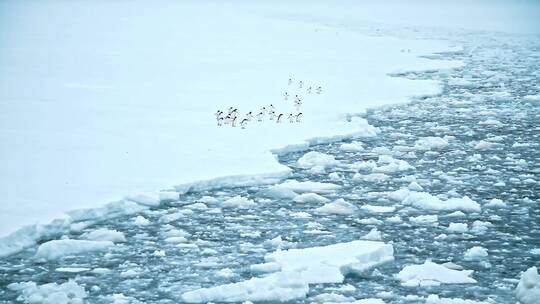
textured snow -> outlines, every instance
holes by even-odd
[[[26,303],[39,304],[83,304],[84,300],[87,296],[87,293],[83,287],[79,285],[73,280],[70,280],[62,284],[51,283],[42,285],[38,285],[34,282],[29,282],[13,283],[7,286],[10,290],[21,292],[20,299]]]
[[[77,240],[66,239],[64,240],[54,240],[46,242],[40,245],[35,255],[35,259],[55,260],[69,255],[85,254],[83,253],[94,252],[107,251],[109,248],[114,246],[114,243],[110,241],[99,241]]]
[[[425,263],[420,265],[412,265],[406,266],[395,276],[409,287],[431,282],[444,283],[476,283],[476,280],[470,277],[474,271],[470,270],[463,270],[459,271],[450,269],[430,261],[425,261]]]
[[[537,267],[533,266],[525,271],[521,276],[520,280],[516,288],[515,294],[517,299],[523,304],[537,304],[540,298],[540,275],[538,274]]]

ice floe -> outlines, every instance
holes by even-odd
[[[66,282],[61,284],[54,283],[50,283],[42,285],[38,285],[34,282],[29,282],[13,283],[8,285],[7,288],[21,293],[19,297],[20,300],[26,303],[41,304],[83,304],[85,299],[88,295],[84,288],[72,280]]]
[[[324,283],[341,283],[347,273],[352,272],[364,271],[376,266],[393,260],[393,246],[382,242],[364,241],[353,241],[346,243],[341,243],[325,246],[299,249],[279,250],[265,256],[266,263],[251,266],[252,271],[259,273],[278,271],[261,278],[252,278],[246,281],[199,289],[183,293],[182,300],[186,302],[195,303],[214,301],[232,302],[237,301],[288,301],[296,299],[305,298],[309,290],[309,284]]]
[[[251,208],[256,206],[256,203],[252,200],[245,197],[240,196],[236,196],[231,198],[224,201],[221,205],[224,208],[235,208],[246,209]]]
[[[421,192],[411,191],[405,188],[389,193],[389,199],[401,202],[406,205],[410,205],[414,207],[426,210],[441,211],[455,211],[459,210],[465,212],[480,212],[481,208],[479,204],[466,196],[459,198],[451,198],[444,201],[426,192]]]
[[[114,243],[110,241],[99,241],[79,240],[66,239],[62,240],[54,240],[46,242],[40,245],[35,255],[35,259],[54,260],[61,258],[65,256],[72,255],[82,254],[90,252],[97,252],[106,251],[110,248],[114,246]]]
[[[338,199],[330,203],[328,203],[321,207],[315,209],[315,212],[319,213],[328,214],[348,215],[352,214],[356,212],[358,208],[352,204],[342,199]]]
[[[188,303],[202,303],[212,301],[230,302],[251,301],[278,301],[283,302],[305,297],[309,289],[308,284],[302,279],[298,273],[278,272],[262,278],[253,278],[242,282],[227,284],[209,288],[204,288],[184,293],[181,296],[182,300]]]
[[[437,295],[429,295],[426,299],[425,304],[487,304],[490,302],[477,301],[464,299],[454,298],[441,298]]]
[[[341,186],[336,184],[330,183],[317,182],[309,181],[301,182],[294,180],[288,180],[278,186],[282,187],[287,188],[296,192],[301,193],[305,193],[312,192],[320,194],[330,193],[341,188]]]
[[[471,261],[476,260],[481,260],[487,257],[488,257],[488,250],[480,246],[474,246],[466,251],[464,255],[464,259],[467,260]]]
[[[299,158],[297,162],[298,166],[306,169],[315,167],[316,166],[321,166],[324,168],[328,168],[333,167],[339,165],[339,161],[338,161],[332,156],[328,154],[323,153],[314,151],[312,151],[305,154],[300,158]]]
[[[83,234],[81,237],[83,239],[93,241],[110,241],[115,243],[120,242],[125,242],[126,240],[124,233],[114,230],[110,230],[105,228],[101,228],[101,229],[94,230]]]
[[[448,142],[442,138],[438,137],[425,137],[417,140],[414,145],[414,149],[422,151],[425,151],[435,149],[441,149],[447,146]]]
[[[437,264],[430,261],[425,261],[425,263],[420,265],[412,265],[406,266],[395,276],[407,286],[418,286],[438,284],[443,283],[447,284],[458,283],[476,283],[476,280],[470,277],[474,271],[470,270],[461,270],[461,271],[449,269],[442,265]]]
[[[538,274],[537,267],[533,266],[525,271],[521,276],[520,280],[516,288],[515,294],[517,299],[523,304],[538,304],[540,297],[540,275]]]
[[[325,203],[330,201],[330,200],[322,196],[315,193],[306,193],[299,195],[293,199],[294,202],[303,203]]]

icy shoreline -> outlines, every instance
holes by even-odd
[[[168,200],[173,200],[183,193],[219,188],[275,183],[287,177],[291,170],[276,161],[276,155],[307,149],[313,145],[377,134],[366,121],[345,113],[360,113],[368,108],[409,101],[412,96],[438,94],[441,85],[435,81],[413,80],[388,76],[397,71],[447,69],[459,67],[463,63],[455,61],[430,60],[419,56],[454,49],[447,41],[403,40],[390,37],[372,37],[341,29],[274,19],[229,11],[236,19],[231,25],[229,15],[216,16],[215,25],[223,26],[223,30],[239,35],[230,37],[236,44],[223,49],[223,54],[195,53],[184,48],[184,39],[170,48],[180,52],[180,58],[159,47],[149,50],[163,65],[172,64],[174,73],[161,75],[155,83],[147,84],[146,70],[158,75],[167,72],[148,65],[138,66],[143,72],[135,77],[124,75],[103,76],[98,80],[59,71],[54,76],[69,83],[60,84],[37,76],[33,81],[40,84],[28,96],[15,89],[28,84],[17,78],[7,78],[0,83],[6,90],[1,97],[7,100],[53,98],[46,104],[8,102],[5,107],[4,132],[0,132],[0,142],[13,148],[0,154],[5,170],[0,189],[4,196],[0,205],[0,257],[13,254],[42,240],[49,239],[99,221],[126,214],[134,214]],[[244,130],[217,128],[211,116],[216,109],[232,105],[245,109],[281,102],[282,90],[290,90],[284,82],[293,69],[295,80],[322,84],[326,89],[319,97],[306,100],[304,123],[297,125],[264,124]],[[188,18],[175,26],[194,46],[203,49],[224,42],[219,33]],[[103,60],[102,53],[132,54],[121,45],[112,47],[100,36],[86,38],[102,47],[102,52],[93,53],[82,46],[72,54],[77,58]],[[140,49],[146,49],[148,42],[162,43],[162,37],[151,32],[142,37],[133,29],[122,29],[114,35],[132,37]],[[203,78],[184,74],[185,65],[191,61],[199,63],[189,69],[209,69]],[[205,42],[182,31],[182,26],[187,24],[208,36]],[[34,130],[19,122],[20,113],[35,123]],[[177,21],[179,11],[172,10],[160,18]],[[25,59],[7,49],[2,51],[6,58]],[[188,5],[184,13],[188,17],[201,7]],[[134,62],[115,57],[120,66],[130,67]],[[230,69],[239,74],[229,80],[221,75]],[[37,32],[59,30],[54,23]],[[192,85],[178,87],[171,77]],[[61,141],[42,130],[44,124],[53,136],[60,132]],[[74,22],[76,29],[85,32],[84,23]],[[43,119],[42,106],[54,116]],[[95,85],[97,80],[111,84],[111,88]],[[44,49],[55,43],[45,36]],[[76,37],[71,37],[74,46],[83,43]],[[31,51],[37,50],[34,45],[21,43]],[[21,73],[34,74],[15,64]],[[185,120],[178,119],[178,113],[187,113]],[[298,37],[302,37],[304,45],[295,45]],[[56,96],[67,87],[70,94]],[[71,98],[82,99],[81,103],[71,103]],[[271,42],[276,46],[270,50],[265,45]],[[223,63],[218,68],[209,60]],[[151,7],[161,14],[163,7]],[[45,21],[36,17],[36,26]],[[43,62],[38,63],[44,69],[50,68]],[[87,112],[96,121],[88,121]],[[36,141],[40,153],[34,153]],[[113,10],[123,7],[110,4]],[[320,45],[333,45],[329,50]],[[248,28],[257,25],[256,32]],[[86,99],[90,91],[93,99]],[[261,64],[261,58],[269,58]]]

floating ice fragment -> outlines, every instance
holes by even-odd
[[[299,193],[305,193],[312,192],[320,194],[330,193],[336,190],[341,189],[340,185],[329,183],[315,182],[309,181],[301,182],[294,180],[288,180],[283,183],[278,185],[278,186],[286,188]]]
[[[293,199],[294,202],[303,203],[325,203],[330,201],[330,200],[326,198],[315,193],[306,193],[299,195]]]
[[[521,278],[517,286],[515,293],[518,300],[523,304],[539,304],[538,300],[540,299],[540,275],[538,274],[537,267],[533,266],[522,273]]]
[[[42,285],[38,285],[34,282],[11,283],[7,287],[8,289],[20,292],[21,294],[18,299],[27,303],[32,303],[37,304],[41,303],[46,304],[82,304],[87,296],[87,293],[83,287],[79,285],[71,279],[62,284],[51,283]]]
[[[442,138],[438,137],[425,137],[419,139],[415,142],[414,149],[422,151],[425,151],[435,149],[441,149],[447,146],[448,142]]]
[[[299,159],[298,159],[297,163],[299,167],[308,169],[317,166],[321,166],[327,168],[333,167],[339,165],[339,161],[335,160],[333,156],[327,154],[314,151],[312,151],[305,154]]]
[[[236,196],[234,197],[229,199],[223,202],[221,205],[224,208],[236,208],[245,209],[255,207],[256,205],[254,201],[242,196]]]
[[[75,255],[82,254],[90,252],[94,252],[107,251],[109,248],[114,246],[114,243],[110,241],[100,241],[78,240],[66,239],[64,240],[54,240],[46,242],[40,245],[35,255],[36,259],[54,260],[70,255]]]
[[[469,261],[480,260],[484,259],[488,256],[488,252],[485,248],[478,246],[474,246],[466,251],[464,255],[464,259]]]
[[[476,280],[470,277],[474,271],[470,270],[464,270],[460,271],[449,269],[441,265],[426,260],[425,263],[420,265],[410,265],[403,268],[396,276],[400,280],[406,283],[410,286],[418,286],[424,281],[433,281],[441,283],[476,283]]]
[[[105,228],[101,228],[81,235],[81,238],[92,241],[110,241],[115,243],[120,242],[125,242],[126,240],[124,233],[114,230],[110,230]]]
[[[357,209],[358,208],[350,203],[349,203],[342,199],[339,199],[333,202],[329,203],[328,203],[321,207],[315,209],[316,212],[326,214],[330,214],[347,215],[355,213]]]
[[[457,233],[464,233],[468,231],[468,227],[467,224],[463,223],[450,223],[447,229],[448,232]]]

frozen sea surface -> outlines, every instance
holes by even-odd
[[[369,111],[364,117],[381,131],[378,136],[347,143],[314,146],[311,151],[328,154],[336,158],[325,165],[301,166],[296,162],[307,152],[286,154],[279,158],[282,163],[294,169],[291,179],[300,182],[332,183],[341,187],[313,183],[295,184],[303,187],[271,186],[229,188],[182,195],[179,199],[132,215],[87,226],[80,224],[79,230],[61,238],[81,240],[92,238],[83,242],[64,241],[59,243],[72,245],[65,256],[55,251],[51,258],[43,252],[53,245],[46,245],[37,256],[37,246],[0,260],[0,303],[23,301],[47,291],[70,290],[66,295],[68,299],[85,298],[90,303],[110,303],[114,301],[129,303],[178,303],[185,292],[262,277],[260,272],[274,271],[275,264],[253,265],[267,262],[264,257],[278,249],[317,247],[366,239],[377,239],[393,246],[395,260],[362,272],[346,273],[343,283],[310,283],[307,297],[291,300],[296,303],[341,299],[381,298],[387,303],[422,303],[431,293],[443,298],[458,298],[491,303],[515,303],[514,290],[521,272],[540,263],[540,62],[540,44],[537,39],[484,39],[480,34],[460,52],[439,54],[438,58],[464,60],[467,64],[462,68],[448,72],[436,71],[395,75],[415,79],[437,79],[444,83],[443,94],[419,98],[408,104]],[[401,282],[397,274],[409,265],[423,264],[428,260],[454,269],[474,270],[470,277],[477,283]],[[424,208],[452,202],[456,208]],[[323,205],[337,212],[316,212]],[[18,285],[8,285],[19,282],[34,282]],[[294,198],[303,192],[301,199]]]

